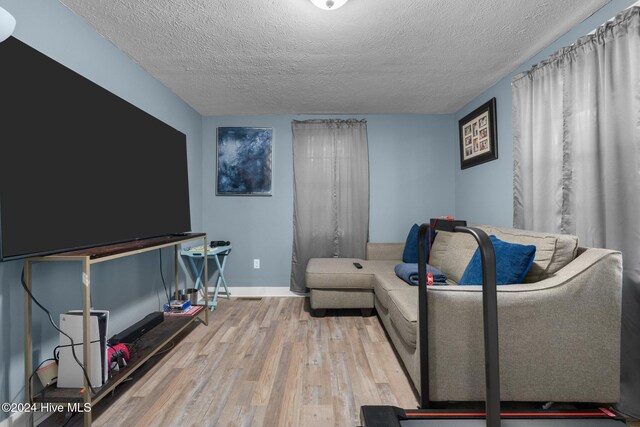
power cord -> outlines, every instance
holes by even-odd
[[[59,360],[59,349],[61,348],[84,345],[82,344],[84,343],[79,343],[75,344],[71,344],[59,345],[55,347],[54,346],[53,353],[54,359],[57,363]],[[95,343],[99,343],[102,341],[99,339],[95,340],[89,342],[92,344]]]
[[[83,364],[79,360],[76,354],[75,349],[75,344],[73,339],[66,333],[59,328],[54,321],[49,310],[44,307],[33,295],[26,285],[24,274],[24,267],[21,274],[21,283],[26,293],[28,294],[32,301],[46,313],[52,326],[60,333],[67,337],[71,341],[71,346],[72,354],[76,362],[82,370],[86,381],[89,386],[91,393],[93,393],[94,389],[90,381],[89,377]],[[29,398],[31,398],[31,381],[29,381]]]
[[[166,353],[170,351],[174,348],[175,348],[175,342],[171,341],[169,347],[161,351],[156,352],[156,353],[151,356],[152,357],[158,356]]]
[[[160,265],[160,273],[165,292],[167,299],[167,304],[170,304],[170,296],[163,273],[162,248],[158,250],[159,255]]]
[[[33,377],[36,373],[42,366],[45,363],[51,361],[55,361],[55,359],[54,358],[50,358],[41,362],[31,374],[28,381],[28,390],[30,397],[32,394],[32,390],[31,386]],[[46,387],[46,383],[42,385]]]

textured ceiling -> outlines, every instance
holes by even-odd
[[[447,113],[454,112],[610,0],[351,0],[339,10],[327,11],[318,9],[308,0],[59,0],[203,115],[293,114],[298,113]]]

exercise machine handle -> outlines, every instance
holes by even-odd
[[[486,425],[493,427],[500,426],[500,401],[499,358],[496,273],[496,258],[492,242],[485,232],[475,227],[456,226],[453,231],[472,235],[478,244],[481,256],[483,284],[482,288],[483,298],[483,317],[485,360],[486,402]],[[419,320],[421,399],[421,407],[425,409],[429,406],[428,330],[428,295],[426,281],[426,266],[427,262],[425,247],[426,237],[430,227],[426,224],[422,224],[419,228],[418,239],[419,308]]]

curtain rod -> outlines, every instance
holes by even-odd
[[[626,23],[635,16],[640,14],[640,6],[633,5],[620,13],[600,26],[590,33],[577,39],[573,44],[559,49],[550,55],[545,59],[534,65],[528,70],[517,74],[512,78],[512,84],[524,78],[529,77],[536,71],[558,61],[577,49],[594,40],[602,38],[605,33],[622,24]]]
[[[367,119],[310,119],[308,120],[293,120],[293,123],[301,123],[320,124],[324,123],[343,124],[367,123]]]

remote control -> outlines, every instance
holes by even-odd
[[[363,268],[361,264],[357,262],[354,262],[353,264],[357,269],[361,269]]]

